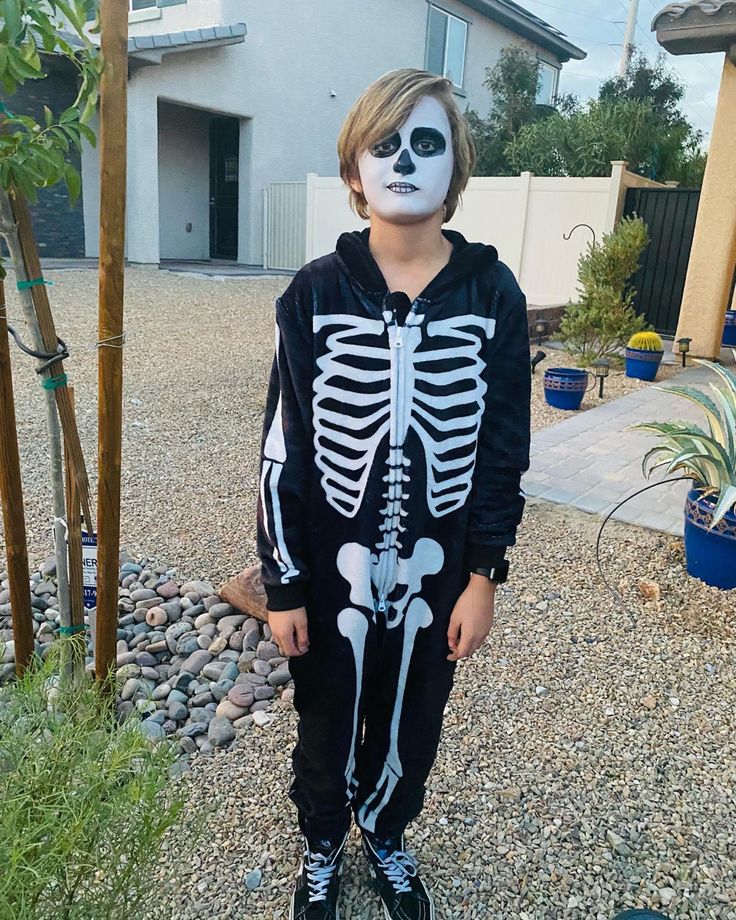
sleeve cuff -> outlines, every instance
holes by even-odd
[[[494,546],[472,543],[468,545],[467,560],[467,564],[469,569],[480,567],[492,568],[501,564],[505,559],[507,546]]]
[[[296,609],[306,605],[307,594],[304,582],[295,582],[290,584],[270,585],[264,585],[267,597],[266,610],[274,612]]]

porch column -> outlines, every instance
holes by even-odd
[[[160,262],[159,241],[158,123],[158,110],[156,93],[147,81],[137,80],[135,73],[130,79],[128,93],[127,257],[130,262],[156,265]]]
[[[726,55],[709,155],[704,180],[676,338],[692,338],[691,354],[714,360],[720,353],[725,313],[728,308],[736,256],[736,157],[733,150],[733,140],[736,135],[736,66]]]

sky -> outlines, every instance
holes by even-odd
[[[561,93],[572,92],[585,99],[596,95],[600,83],[616,72],[622,51],[629,0],[516,0],[519,4],[565,33],[572,42],[587,52],[585,61],[572,61],[564,65],[560,86]],[[723,56],[718,54],[675,56],[667,54],[667,61],[687,90],[681,107],[691,123],[704,133],[706,146],[712,127],[723,60]],[[666,5],[665,0],[641,0],[636,33],[636,44],[651,60],[660,48],[651,29],[652,18]]]

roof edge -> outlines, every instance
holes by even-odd
[[[581,61],[587,57],[587,52],[575,45],[553,27],[516,4],[509,5],[502,0],[461,0],[465,5],[555,53],[563,64],[572,59]]]

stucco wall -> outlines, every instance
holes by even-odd
[[[200,260],[209,258],[209,115],[201,111],[162,103],[159,106],[159,141],[158,154],[159,176],[159,222],[160,258],[167,258]],[[190,233],[186,228],[188,223],[192,224]]]
[[[129,259],[141,262],[157,262],[160,256],[158,224],[161,209],[154,187],[158,158],[154,118],[157,99],[241,117],[239,261],[259,265],[262,258],[262,189],[271,182],[303,180],[308,172],[334,175],[337,171],[336,141],[342,122],[355,99],[370,82],[390,69],[406,66],[424,68],[428,7],[426,0],[320,0],[308,4],[301,0],[218,0],[190,0],[186,4],[162,9],[160,18],[131,24],[130,35],[168,32],[194,27],[246,22],[248,33],[243,44],[168,55],[162,64],[133,69],[129,87]],[[494,64],[502,47],[510,42],[529,43],[454,0],[437,4],[469,20],[465,83],[468,93],[457,98],[462,110],[468,105],[485,115],[491,102],[484,86],[485,68]],[[548,52],[539,52],[547,60],[555,60]]]

